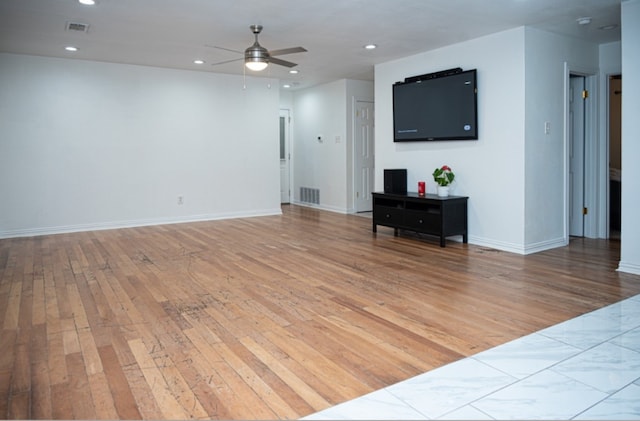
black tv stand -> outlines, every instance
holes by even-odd
[[[446,236],[462,235],[464,244],[468,242],[467,219],[467,205],[468,197],[458,196],[441,197],[433,194],[428,194],[421,196],[413,192],[405,194],[383,193],[372,193],[373,201],[373,232],[377,233],[377,224],[394,228],[394,235],[398,235],[399,229],[440,236],[440,247],[445,247]]]

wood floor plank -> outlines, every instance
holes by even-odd
[[[221,419],[240,419],[243,417],[246,419],[255,418],[247,404],[247,400],[240,394],[233,390],[230,385],[236,380],[224,377],[224,371],[216,368],[225,366],[221,357],[210,347],[211,343],[202,335],[202,329],[193,328],[185,330],[185,333],[198,351],[199,355],[194,358],[197,365],[203,368],[198,383],[203,383],[212,389],[218,401],[214,406],[215,410],[215,415]]]
[[[11,288],[4,313],[3,322],[3,330],[14,330],[18,329],[20,306],[22,295],[22,276],[16,276],[11,284]]]
[[[178,368],[175,361],[167,354],[164,355],[152,357],[155,363],[161,369],[163,377],[167,383],[172,395],[180,405],[189,419],[198,419],[208,416],[202,405],[191,389]],[[177,356],[179,357],[184,353],[180,352]]]
[[[16,348],[17,334],[17,330],[6,330],[2,329],[4,330],[0,330],[0,372],[9,372],[12,370],[14,363]],[[4,377],[3,380],[7,380]]]
[[[256,341],[249,337],[241,338],[242,344],[255,355],[287,384],[299,394],[300,398],[304,400],[311,408],[317,411],[331,405],[324,398],[292,372],[276,358],[258,344]]]
[[[289,419],[295,417],[295,412],[252,368],[237,352],[225,343],[217,343],[212,346],[228,365],[229,365],[257,396],[260,399],[269,407],[277,419]],[[257,415],[262,416],[259,412]]]
[[[69,375],[69,386],[67,392],[71,398],[71,405],[75,419],[96,419],[96,410],[91,393],[91,388],[89,384],[89,379],[86,372],[81,352],[75,352],[66,355],[65,357],[67,368]]]
[[[105,374],[102,372],[97,372],[88,375],[88,381],[97,419],[111,420],[118,419],[118,413],[115,406],[114,398],[110,390]]]
[[[12,380],[12,396],[21,393],[31,391],[31,367],[29,359],[29,349],[28,344],[17,344],[16,349],[16,353],[13,365],[13,371],[11,376]]]
[[[69,385],[66,383],[53,384],[51,388],[52,410],[52,419],[65,420],[69,420],[74,419],[73,407],[72,406],[73,397],[69,390]]]
[[[8,419],[16,419],[14,420],[23,419],[27,420],[32,418],[30,412],[31,408],[30,397],[31,397],[30,392],[26,391],[21,392],[17,393],[11,395],[8,415]]]
[[[137,408],[136,403],[131,390],[116,354],[112,346],[108,345],[99,348],[98,351],[112,398],[117,414],[113,419],[140,419],[140,414]]]
[[[282,215],[0,240],[0,418],[65,419],[252,419],[299,418],[451,362],[640,293],[640,276],[617,272],[620,242],[572,237],[569,246],[524,256],[451,241],[442,249],[437,238],[381,228],[373,235],[369,218],[285,205]]]
[[[44,284],[44,277],[45,276],[34,278],[33,289],[32,318],[32,324],[37,325],[46,323],[45,289]]]
[[[0,419],[9,419],[9,410],[11,395],[11,371],[0,371]]]
[[[169,419],[191,419],[185,411],[176,398],[170,391],[170,388],[161,371],[161,367],[157,367],[153,359],[149,354],[144,344],[141,340],[131,340],[128,344],[135,357],[147,383],[148,384],[155,399],[162,412],[162,418]]]
[[[46,360],[41,360],[31,364],[32,383],[31,390],[32,403],[31,401],[31,419],[53,419],[52,408],[51,386],[49,375],[48,364]]]
[[[65,354],[64,333],[60,332],[47,335],[48,345],[48,358],[49,380],[51,385],[66,384],[68,381],[68,377]]]

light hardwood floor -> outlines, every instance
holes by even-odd
[[[620,244],[614,241],[574,239],[568,247],[525,256],[450,241],[441,249],[436,238],[408,234],[394,238],[392,229],[381,227],[374,236],[370,219],[286,205],[281,216],[262,217],[0,240],[0,418],[107,419],[264,419],[301,417],[636,294],[640,293],[640,277],[616,272]]]

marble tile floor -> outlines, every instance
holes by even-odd
[[[303,418],[307,420],[380,419],[454,419],[458,420],[525,419],[640,420],[640,294],[630,298],[491,349]]]

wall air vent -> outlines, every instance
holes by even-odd
[[[89,25],[84,23],[76,22],[67,22],[66,29],[66,30],[76,32],[88,32]]]
[[[318,204],[321,202],[319,197],[320,193],[319,189],[316,188],[300,187],[300,202],[305,203],[314,204]]]

